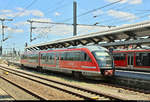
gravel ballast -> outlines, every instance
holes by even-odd
[[[53,76],[51,75],[46,75],[34,72],[33,71],[32,74],[37,74],[35,75],[39,74],[38,75],[46,78],[60,81],[70,84],[78,85],[83,87],[92,89],[97,91],[101,91],[101,92],[115,95],[126,98],[126,99],[131,100],[150,100],[150,94],[146,94],[137,92],[130,91],[125,89],[113,87],[101,84],[97,84],[89,83],[83,81],[67,80],[65,78]],[[10,66],[11,68],[15,68],[14,66]],[[5,66],[7,67],[7,65],[2,65]],[[27,71],[25,72],[31,73]],[[22,69],[21,71],[23,71]]]

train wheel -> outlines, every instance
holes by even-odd
[[[21,69],[24,69],[25,68],[23,64],[21,64]]]
[[[37,71],[40,72],[42,72],[43,68],[42,70],[42,67],[37,67]]]
[[[73,76],[78,79],[82,79],[83,77],[81,72],[73,72]]]

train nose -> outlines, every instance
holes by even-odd
[[[112,76],[113,74],[113,70],[105,70],[104,75],[107,76]]]

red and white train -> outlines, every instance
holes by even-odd
[[[132,50],[119,50],[113,51],[113,56],[116,70],[117,69],[124,69],[131,70],[146,71],[150,71],[150,49],[134,49]]]
[[[21,65],[24,66],[31,67],[39,69],[44,69],[48,70],[57,71],[65,73],[69,73],[79,77],[82,76],[86,76],[90,77],[94,79],[101,79],[103,75],[104,76],[113,76],[115,72],[113,58],[107,49],[103,47],[95,45],[91,46],[85,46],[73,48],[61,49],[37,51],[29,52],[25,52],[21,57]]]

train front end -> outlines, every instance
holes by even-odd
[[[115,72],[115,70],[114,61],[112,56],[109,51],[109,50],[106,49],[106,48],[99,46],[95,46],[95,48],[90,48],[91,51],[93,55],[94,56],[99,68],[100,73],[104,76],[114,76]]]
[[[93,54],[95,58],[97,63],[98,63],[98,66],[102,75],[107,76],[113,76],[114,74],[115,69],[114,71],[113,57],[108,53],[110,52],[104,51],[93,51]]]

